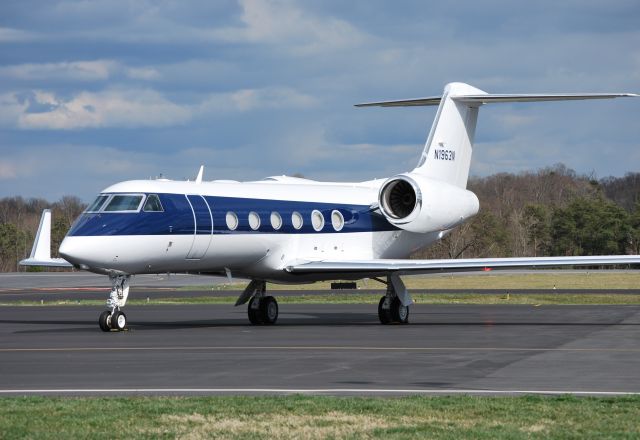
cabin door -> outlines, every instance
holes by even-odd
[[[191,207],[194,218],[194,231],[193,242],[190,250],[187,255],[186,259],[200,259],[204,257],[210,245],[213,231],[213,226],[212,213],[210,208],[204,197],[197,195],[186,195],[187,199]]]

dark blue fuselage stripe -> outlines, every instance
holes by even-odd
[[[164,209],[162,212],[112,213],[84,213],[76,221],[68,233],[69,236],[165,235],[194,235],[194,212],[197,226],[196,234],[211,234],[211,217],[213,217],[213,234],[253,234],[260,233],[285,234],[336,233],[331,223],[331,213],[337,209],[344,217],[344,226],[339,233],[348,233],[397,230],[381,214],[370,211],[370,207],[366,205],[355,205],[259,199],[190,195],[174,194],[158,194]],[[325,224],[321,231],[314,231],[311,221],[311,214],[316,209],[323,214]],[[240,221],[236,230],[229,230],[226,223],[226,212],[234,212]],[[256,212],[260,218],[260,227],[255,231],[250,228],[248,217],[250,212]],[[280,229],[276,230],[271,226],[270,216],[273,211],[279,213],[283,223]],[[300,212],[304,221],[302,228],[298,230],[292,226],[292,212]]]

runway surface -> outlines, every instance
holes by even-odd
[[[616,306],[414,305],[411,310],[411,325],[382,326],[378,322],[375,305],[303,305],[281,304],[278,324],[269,328],[249,326],[245,309],[228,305],[132,306],[125,308],[130,324],[130,332],[102,333],[96,324],[101,307],[0,307],[0,394],[192,394],[304,392],[339,394],[372,394],[453,393],[510,394],[522,392],[595,394],[640,393],[640,306]]]

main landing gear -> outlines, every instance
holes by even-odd
[[[379,319],[382,324],[409,324],[409,307],[413,302],[404,284],[398,275],[393,274],[388,276],[386,281],[387,289],[386,294],[380,298],[378,309],[378,315]]]
[[[276,299],[272,296],[266,296],[266,281],[252,280],[238,299],[235,305],[238,306],[248,302],[248,317],[251,324],[258,325],[271,325],[275,324],[278,318],[278,305]]]
[[[106,310],[100,314],[98,321],[100,329],[105,332],[114,331],[122,331],[126,329],[127,319],[126,315],[120,309],[125,306],[128,297],[129,287],[130,275],[116,275],[110,274],[109,276],[112,286],[110,296],[107,302],[107,306],[112,310]]]

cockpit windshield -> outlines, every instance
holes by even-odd
[[[108,195],[99,195],[91,204],[86,210],[86,212],[98,212],[108,198]]]
[[[143,198],[143,195],[114,195],[106,206],[103,211],[107,212],[137,211]]]

